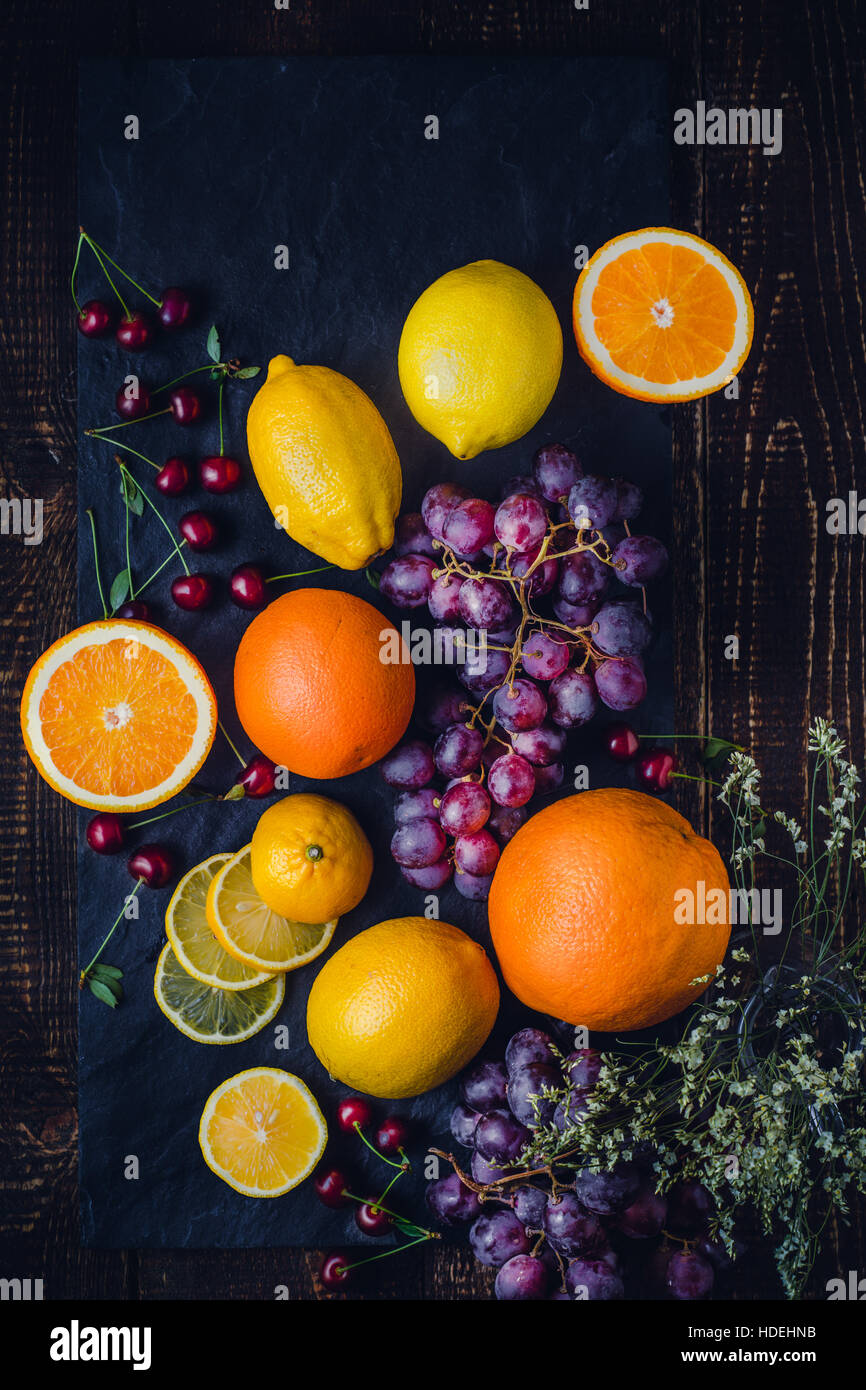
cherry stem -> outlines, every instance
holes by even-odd
[[[676,777],[682,780],[689,780],[715,787],[721,787],[721,783],[709,778],[693,776],[693,775],[680,772],[672,772],[668,775],[672,778]]]
[[[688,740],[699,740],[707,742],[713,737],[712,735],[696,734],[680,734],[673,733],[669,734],[637,734],[638,739],[655,740],[665,739]],[[731,743],[730,746],[741,752],[745,751],[742,746]]]
[[[132,824],[127,828],[135,830],[169,817],[198,805],[211,801],[219,801],[223,798],[215,795],[209,794],[199,799],[188,802],[152,817]]]
[[[225,384],[225,376],[223,375],[220,379],[218,391],[218,410],[219,432],[219,455],[223,458],[224,450],[223,411],[223,396]]]
[[[395,1173],[382,1192],[379,1199],[375,1202],[375,1208],[385,1210],[382,1204],[385,1198],[394,1185],[406,1170],[402,1165],[400,1170]]]
[[[131,317],[129,309],[114,282],[108,270],[102,257],[101,249],[97,245],[82,228],[80,230],[81,234],[93,252],[108,282],[121,305],[125,318],[128,319]]]
[[[267,583],[294,578],[326,571],[327,570],[337,567],[332,564],[328,564],[322,566],[302,571],[294,572],[269,577],[264,581]]]
[[[127,427],[161,416],[167,413],[171,413],[171,407],[167,407],[163,410],[135,418],[135,419],[123,421],[102,427],[96,427],[86,430],[85,434],[89,436],[104,437],[107,431]]]
[[[346,1197],[363,1205],[369,1205],[377,1211],[381,1211],[396,1221],[410,1225],[420,1232],[423,1232],[425,1237],[434,1238],[436,1233],[416,1225],[417,1224],[386,1207],[380,1201],[374,1202],[367,1198],[361,1197],[344,1189],[342,1194]]]
[[[238,750],[221,721],[218,721],[218,727],[222,733],[230,747],[237,758],[242,768],[246,768],[247,764],[246,760],[240,754]]]
[[[151,575],[138,587],[138,594],[141,595],[144,591],[158,576],[175,557],[174,550]],[[180,550],[188,543],[185,539],[180,542]]]
[[[86,430],[84,435],[98,438],[101,441],[113,446],[122,448],[148,464],[156,470],[160,472],[160,465],[134,448],[111,438],[94,430]],[[113,428],[106,425],[105,429]]]
[[[70,287],[73,300],[79,317],[82,315],[82,310],[75,292],[75,281],[81,253],[81,249],[84,242],[83,234],[80,231],[70,279]]]
[[[81,228],[81,234],[98,256],[101,254],[121,275],[152,303],[158,307],[162,307],[162,301],[153,296],[126,271],[100,246]]]
[[[88,508],[86,512],[90,522],[93,543],[94,561],[98,590],[102,606],[104,619],[107,620],[109,616],[103,590],[100,572],[94,513],[92,509]]]
[[[139,485],[119,455],[115,455],[115,460],[123,473],[139,490],[143,499],[156,515],[171,539],[174,550],[181,562],[187,577],[191,573],[181,549],[169,525],[159,510],[143,489]]]
[[[358,1268],[366,1264],[389,1257],[431,1239],[438,1238],[438,1233],[428,1232],[400,1246],[396,1246],[360,1261],[355,1262],[349,1265],[337,1265],[335,1272],[339,1273]]]
[[[355,1121],[353,1127],[367,1148],[384,1162],[390,1166],[403,1171],[403,1164],[395,1162],[379,1151],[364,1135],[359,1121]]]
[[[223,367],[223,363],[218,363],[208,362],[208,363],[190,370],[186,372],[166,383],[154,389],[151,393],[153,395],[159,394],[167,390],[192,376],[204,371],[211,370]]]
[[[113,935],[123,916],[129,899],[137,894],[145,879],[139,878],[131,894],[127,895],[114,923],[93,957],[86,968],[81,971],[79,985],[80,989],[90,972]]]

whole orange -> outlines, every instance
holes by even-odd
[[[598,1031],[627,1031],[654,1025],[676,1014],[707,987],[692,982],[715,972],[729,942],[729,881],[722,859],[712,843],[694,833],[688,821],[664,802],[631,790],[599,789],[564,798],[531,817],[505,847],[495,873],[488,904],[491,935],[507,986],[528,1007]]]
[[[237,713],[249,738],[268,758],[300,775],[321,779],[341,777],[372,765],[392,748],[407,728],[414,702],[415,676],[408,652],[391,623],[368,602],[337,590],[302,588],[277,598],[252,620],[238,646],[234,669],[234,690]],[[399,663],[380,658],[399,651],[405,659]]]

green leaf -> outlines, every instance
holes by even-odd
[[[216,325],[212,325],[208,335],[206,347],[207,352],[212,361],[216,363],[220,362],[221,358],[221,347],[219,335]]]
[[[703,761],[706,763],[710,762],[723,753],[727,754],[736,750],[736,745],[727,740],[710,736],[705,742],[702,755]]]
[[[111,966],[102,962],[97,962],[91,969],[91,974],[95,976],[108,978],[116,980],[122,979],[123,971],[116,967]]]
[[[239,369],[235,374],[238,379],[249,379],[258,375],[262,368],[258,366],[250,366]]]
[[[141,516],[144,510],[144,499],[135,481],[127,473],[121,473],[121,492],[129,509],[136,515]]]
[[[231,801],[243,799],[246,793],[244,787],[239,783],[233,785],[225,794],[222,799],[226,801]]]
[[[380,578],[379,573],[369,567],[365,567],[365,575],[369,584],[376,590],[378,591],[380,587]]]
[[[112,1008],[116,1008],[118,1001],[108,986],[100,980],[88,976],[88,986],[92,994],[102,1002],[108,1005]]]
[[[767,829],[767,821],[762,817],[752,828],[752,836],[756,839],[765,837]]]
[[[125,602],[130,590],[130,577],[128,569],[124,569],[117,575],[112,584],[109,595],[109,604],[114,611]]]
[[[225,376],[224,370],[220,367],[216,367],[211,369],[208,374],[209,380],[219,380]]]

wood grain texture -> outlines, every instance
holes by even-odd
[[[731,4],[609,1],[578,13],[566,0],[503,0],[456,6],[448,0],[293,0],[288,11],[224,0],[133,0],[7,1],[2,17],[1,142],[5,151],[0,279],[0,466],[3,494],[44,498],[45,540],[27,549],[17,537],[0,537],[2,680],[0,699],[6,794],[0,806],[0,1068],[0,1171],[4,1273],[43,1278],[50,1298],[272,1299],[281,1285],[296,1299],[322,1298],[315,1251],[98,1252],[79,1249],[76,1180],[76,1023],[73,816],[29,768],[17,732],[17,706],[25,673],[38,653],[73,622],[75,573],[75,332],[66,288],[76,219],[73,137],[78,56],[365,52],[645,54],[670,60],[670,111],[696,101],[784,108],[784,153],[770,160],[756,150],[671,147],[672,218],[729,251],[756,295],[756,339],[736,403],[719,398],[673,410],[678,728],[726,733],[759,749],[775,803],[801,812],[805,793],[801,753],[810,716],[830,713],[849,730],[856,758],[864,760],[864,598],[861,538],[829,538],[824,525],[825,501],[866,483],[864,466],[864,272],[860,250],[866,243],[863,108],[866,13],[852,0],[816,6],[799,0],[735,0]],[[492,1280],[462,1247],[438,1246],[375,1265],[359,1296],[381,1299],[489,1298]],[[827,1253],[827,1271],[864,1267],[864,1227],[856,1222]],[[696,784],[682,784],[677,805],[697,824],[719,830],[716,808]],[[767,1272],[756,1265],[743,1269],[737,1296],[766,1293]],[[740,636],[740,661],[725,661],[722,639],[731,632]]]

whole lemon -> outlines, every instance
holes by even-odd
[[[418,916],[386,920],[347,941],[321,969],[310,992],[307,1014],[308,1039],[317,1057],[333,1078],[361,1092],[384,1098],[405,1098],[423,1093],[449,1080],[473,1058],[489,1036],[498,1012],[499,990],[496,975],[483,948],[454,926]]]
[[[256,891],[273,912],[297,922],[324,923],[351,911],[366,894],[373,867],[373,853],[368,840],[353,814],[344,805],[320,795],[304,793],[287,796],[264,811],[255,827],[251,845],[251,874]]]
[[[248,449],[256,478],[277,521],[291,537],[327,561],[349,571],[363,568],[375,555],[391,546],[401,499],[402,477],[399,459],[386,423],[370,398],[348,377],[323,366],[296,365],[290,357],[280,354],[270,361],[266,380],[251,402],[247,420]]]
[[[537,422],[549,404],[559,380],[563,354],[562,331],[553,305],[537,284],[519,270],[494,260],[481,260],[446,273],[425,290],[409,312],[402,331],[398,355],[398,371],[406,403],[420,425],[446,445],[453,455],[464,460],[519,439]]]

